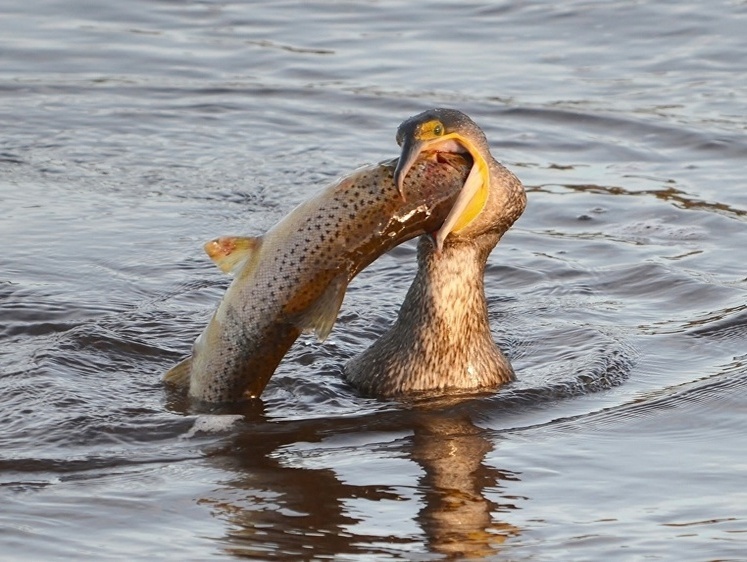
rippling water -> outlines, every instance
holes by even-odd
[[[522,560],[744,559],[747,548],[747,446],[747,192],[743,169],[747,156],[747,5],[744,1],[690,2],[307,2],[239,3],[193,2],[57,2],[0,3],[0,389],[0,559],[389,559],[430,560],[450,557]],[[405,244],[375,263],[352,283],[330,341],[299,340],[256,405],[234,415],[196,415],[163,390],[159,377],[191,347],[228,283],[201,252],[201,243],[220,234],[260,234],[298,203],[342,173],[398,154],[393,132],[404,118],[432,106],[460,107],[484,127],[496,156],[525,182],[528,210],[491,256],[486,281],[494,335],[515,365],[519,381],[493,396],[406,405],[360,398],[341,379],[342,364],[372,342],[393,319],[415,271],[414,244]]]

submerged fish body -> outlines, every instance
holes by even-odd
[[[187,387],[190,397],[205,402],[232,402],[258,397],[289,348],[303,331],[314,331],[320,339],[325,339],[334,324],[348,284],[353,277],[378,257],[404,241],[438,229],[445,219],[466,179],[472,164],[467,155],[424,153],[408,173],[401,195],[393,179],[397,159],[361,169],[330,186],[297,207],[264,235],[258,238],[226,237],[209,242],[204,248],[223,270],[235,271],[236,275],[208,325],[193,346],[192,355],[169,371],[164,378],[167,383]]]

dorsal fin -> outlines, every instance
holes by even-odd
[[[294,322],[297,327],[303,331],[313,331],[320,341],[324,341],[331,331],[337,318],[349,281],[347,273],[343,273],[334,278],[317,300],[310,305],[307,309],[298,315]]]
[[[204,249],[209,256],[223,272],[228,273],[236,271],[258,251],[262,242],[262,237],[255,237],[223,236],[210,241],[204,245]]]

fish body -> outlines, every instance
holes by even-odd
[[[350,280],[375,259],[406,240],[437,230],[446,218],[473,165],[468,155],[424,153],[409,171],[401,189],[393,180],[397,159],[361,169],[333,184],[297,207],[260,238],[224,237],[206,243],[206,250],[222,269],[235,271],[236,275],[208,325],[194,344],[191,356],[170,370],[163,379],[169,384],[187,387],[191,398],[210,403],[234,402],[258,397],[289,348],[302,332],[313,330],[322,341],[331,331]]]

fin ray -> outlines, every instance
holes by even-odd
[[[298,316],[295,323],[298,328],[304,331],[314,331],[319,341],[323,341],[327,338],[335,323],[344,298],[349,281],[347,274],[340,274],[332,280],[320,297]]]
[[[190,356],[171,368],[163,377],[163,381],[168,384],[179,387],[189,386],[191,373],[192,357]]]

